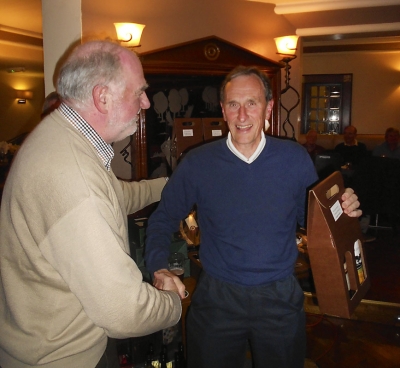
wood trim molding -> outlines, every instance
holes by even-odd
[[[43,42],[42,38],[33,37],[28,35],[10,32],[0,29],[0,41],[5,42],[16,44],[23,44],[32,46],[40,48],[43,48]]]
[[[381,0],[378,2],[375,0],[337,0],[333,1],[327,0],[320,0],[318,1],[290,1],[280,4],[276,4],[275,9],[274,8],[275,13],[280,15],[310,12],[325,11],[359,8],[382,6],[398,5],[398,0]],[[263,0],[260,2],[268,2]]]
[[[386,43],[377,43],[355,44],[338,45],[310,46],[303,46],[303,54],[316,53],[344,52],[351,52],[374,51],[400,51],[400,42],[388,42]]]
[[[135,145],[131,146],[131,150],[134,150],[135,164],[136,166],[132,165],[132,177],[136,180],[140,180],[148,178],[147,157],[147,148],[146,125],[146,117],[145,110],[140,110],[140,117],[138,123],[138,128],[136,133],[134,137],[135,141]]]

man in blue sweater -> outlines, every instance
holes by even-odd
[[[172,277],[178,285],[180,280],[166,270],[171,235],[178,227],[180,220],[186,216],[193,205],[197,204],[198,221],[201,232],[200,258],[203,270],[192,300],[187,322],[188,368],[244,367],[247,340],[250,340],[253,360],[256,367],[303,368],[305,355],[305,314],[303,308],[303,292],[294,275],[294,267],[298,253],[295,237],[297,223],[304,225],[307,188],[318,179],[312,162],[306,150],[296,142],[265,136],[263,129],[273,107],[272,93],[268,77],[256,68],[238,67],[227,76],[221,88],[221,107],[230,131],[228,138],[210,143],[190,151],[178,166],[164,190],[160,204],[149,220],[147,235],[146,254],[147,267],[154,275],[154,285],[161,289],[165,280]],[[349,188],[343,196],[343,209],[349,216],[356,217],[361,214],[357,197]]]

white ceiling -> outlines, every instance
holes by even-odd
[[[238,0],[242,1],[256,1],[261,3],[276,4],[275,12],[284,16],[296,29],[298,34],[302,36],[303,44],[327,42],[334,40],[344,40],[341,42],[348,42],[348,40],[363,39],[365,43],[370,41],[377,42],[391,38],[400,39],[400,0],[320,0],[316,1],[304,0]],[[41,0],[0,0],[0,48],[4,50],[11,47],[15,40],[5,39],[4,35],[8,34],[15,29],[28,31],[26,33],[18,31],[20,37],[31,37],[30,40],[40,37],[42,30]],[[109,0],[84,0],[86,8],[93,5],[98,13],[110,11],[110,4]],[[5,62],[9,63],[17,63],[22,60],[26,63],[35,63],[20,55],[14,55],[15,59],[10,61],[12,52],[0,53],[0,67],[3,67]],[[32,60],[38,48],[32,45]],[[117,11],[118,7],[114,3],[113,12]],[[9,59],[5,59],[4,53]]]

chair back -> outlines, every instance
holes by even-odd
[[[372,214],[400,214],[400,160],[383,157],[369,157],[359,164],[355,171],[353,183],[353,188],[358,196],[361,204],[361,208],[364,212]]]
[[[324,179],[330,175],[334,172],[340,170],[342,159],[341,155],[337,152],[333,151],[324,151],[324,152],[316,155],[315,157],[314,164],[320,180]]]

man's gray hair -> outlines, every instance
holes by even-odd
[[[57,91],[62,99],[71,100],[75,100],[77,103],[84,104],[91,99],[93,88],[97,85],[108,85],[111,83],[122,86],[124,85],[123,70],[120,58],[121,46],[116,43],[109,41],[91,41],[76,47],[61,68],[57,82]]]
[[[247,76],[254,75],[259,78],[262,83],[264,88],[266,101],[268,102],[273,99],[271,87],[270,80],[267,74],[258,68],[254,66],[238,66],[229,73],[224,80],[221,86],[220,91],[220,102],[224,102],[226,85],[232,80],[240,76]]]

